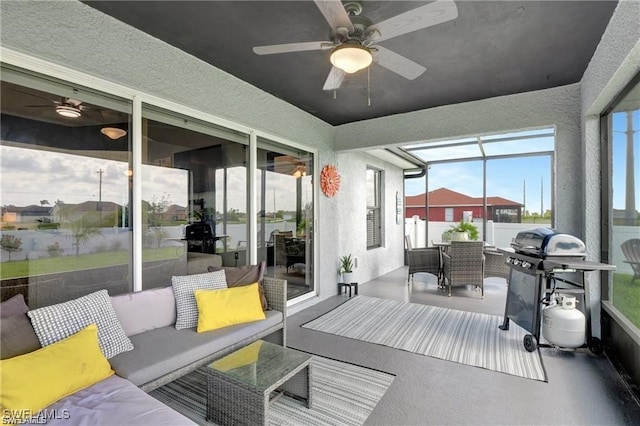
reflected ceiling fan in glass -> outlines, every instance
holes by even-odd
[[[299,178],[307,175],[306,167],[305,164],[300,162],[296,164],[295,168],[292,174],[295,178]]]
[[[61,97],[58,100],[43,96],[34,92],[14,88],[15,91],[34,97],[41,99],[48,102],[47,104],[31,105],[24,105],[28,108],[52,108],[59,116],[67,118],[76,119],[88,115],[87,110],[93,108],[86,105],[80,100],[71,98]],[[97,120],[102,120],[102,118],[93,118]]]
[[[100,131],[102,131],[100,132],[113,140],[116,140],[124,136],[128,133],[124,130],[119,128],[113,127],[103,127]]]
[[[330,57],[332,68],[322,90],[334,90],[339,88],[346,73],[353,73],[366,68],[373,62],[409,80],[414,80],[426,71],[425,67],[378,44],[383,41],[405,34],[455,19],[458,15],[457,5],[452,0],[438,0],[423,6],[408,11],[378,23],[374,23],[368,18],[362,15],[362,5],[359,1],[313,0],[331,27],[330,40],[259,46],[253,48],[254,54],[263,55],[318,50],[332,50]]]

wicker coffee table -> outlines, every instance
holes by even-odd
[[[207,420],[220,425],[267,425],[269,404],[284,393],[306,401],[310,409],[312,404],[311,356],[307,354],[264,341],[257,341],[208,365],[207,370]]]

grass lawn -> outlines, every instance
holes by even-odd
[[[4,262],[0,264],[0,279],[5,279],[29,276],[36,276],[46,274],[88,269],[124,264],[128,264],[131,259],[131,255],[129,251],[115,251],[102,253],[86,254],[78,256],[72,255],[39,259]],[[147,249],[143,250],[143,261],[148,262],[152,261],[176,258],[176,251],[175,247],[167,247],[158,249]]]
[[[613,292],[612,299],[613,305],[631,321],[636,327],[640,328],[640,280],[636,279],[635,283],[631,283],[632,274],[613,273]]]

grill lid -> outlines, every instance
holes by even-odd
[[[562,257],[566,256],[573,257],[584,257],[586,253],[586,248],[584,243],[578,238],[568,234],[563,234],[552,228],[538,228],[519,232],[516,237],[512,240],[511,247],[517,252],[533,256],[544,258],[551,256],[557,256]]]

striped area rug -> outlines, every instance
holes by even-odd
[[[356,296],[329,312],[301,326],[314,330],[386,346],[428,356],[496,371],[535,380],[546,381],[546,375],[539,351],[527,352],[523,344],[524,335],[528,333],[512,321],[508,331],[499,330],[498,326],[502,323],[502,318],[498,316],[449,309],[432,306],[364,296]]]
[[[382,372],[317,356],[312,357],[314,381],[313,408],[309,409],[301,402],[285,396],[277,399],[270,407],[269,416],[269,425],[304,425],[315,426],[344,425],[362,425],[392,383],[395,376]],[[206,367],[203,367],[151,392],[150,395],[184,415],[199,425],[214,425],[206,420]]]

